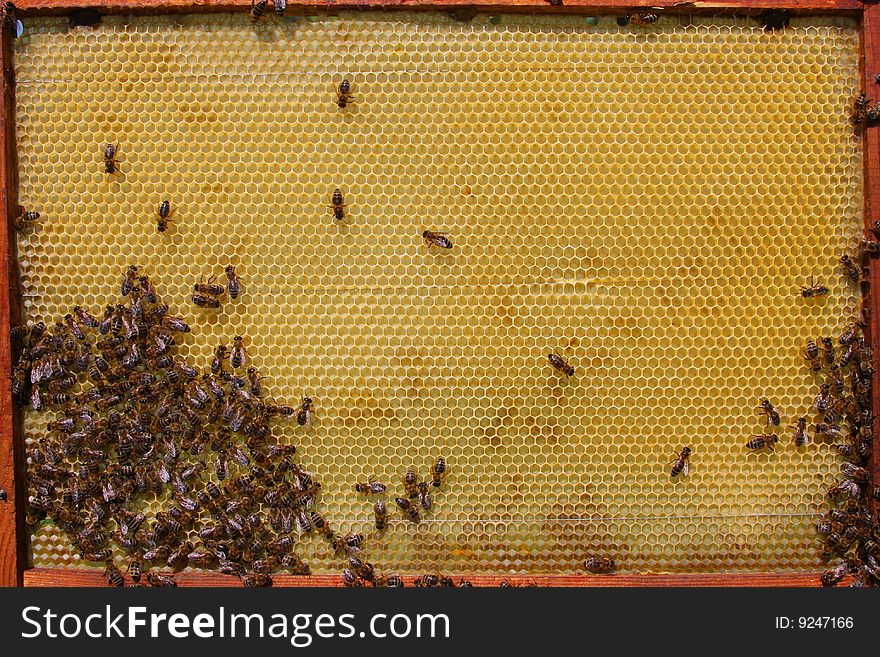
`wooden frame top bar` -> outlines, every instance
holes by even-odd
[[[804,13],[839,12],[859,12],[866,6],[859,0],[695,0],[689,3],[677,0],[564,0],[562,6],[551,6],[547,0],[298,0],[288,4],[290,13],[312,10],[370,9],[397,9],[442,10],[465,7],[498,12],[529,11],[544,13],[620,13],[622,9],[656,7],[676,13],[727,13],[731,12],[752,13],[766,9],[787,9]],[[95,8],[110,13],[149,11],[158,12],[197,12],[248,9],[251,0],[20,0],[15,5],[23,15],[60,13],[79,8]]]

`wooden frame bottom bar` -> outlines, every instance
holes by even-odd
[[[576,587],[778,587],[798,588],[821,586],[820,573],[728,573],[706,574],[689,573],[683,574],[610,575],[579,575],[455,576],[457,582],[462,576],[478,587],[496,587],[506,580],[515,586]],[[24,586],[29,587],[107,587],[107,581],[100,570],[81,570],[34,568],[24,572]],[[240,587],[240,581],[232,576],[206,572],[177,573],[175,579],[180,587]],[[277,587],[342,587],[342,577],[335,575],[319,575],[306,577],[289,575],[273,575],[273,585]],[[406,586],[411,586],[415,577],[403,577]],[[837,586],[847,586],[853,579],[848,576]]]

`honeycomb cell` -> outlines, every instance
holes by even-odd
[[[751,21],[695,18],[686,26],[667,18],[648,28],[586,25],[581,17],[479,16],[465,25],[438,14],[348,12],[331,20],[266,21],[255,29],[243,14],[181,17],[107,17],[93,30],[68,30],[63,18],[28,19],[15,50],[20,201],[45,217],[35,231],[20,236],[21,278],[26,318],[51,323],[78,303],[95,313],[115,299],[121,269],[135,262],[156,279],[163,299],[194,328],[180,343],[178,355],[202,366],[216,344],[242,333],[270,397],[293,404],[306,394],[316,400],[313,426],[276,425],[278,441],[296,444],[303,466],[321,475],[321,511],[338,527],[368,534],[370,560],[385,570],[512,574],[579,572],[586,553],[613,555],[623,572],[785,571],[819,568],[820,557],[812,526],[838,467],[833,449],[820,441],[798,451],[787,433],[774,454],[747,454],[743,444],[763,428],[755,407],[762,396],[772,397],[787,424],[808,413],[816,382],[797,354],[807,339],[839,332],[860,303],[835,264],[861,227],[861,144],[848,125],[847,107],[858,84],[858,27],[848,19],[797,18],[784,33],[766,34]],[[397,490],[409,465],[425,476],[441,453],[450,469],[423,523],[407,524],[390,502],[390,529],[381,537],[373,530],[372,504],[352,492],[352,482],[374,477]],[[235,263],[244,292],[218,312],[199,311],[186,300],[193,281],[222,271]],[[84,567],[62,531],[48,524],[30,542],[34,566]],[[296,550],[319,572],[338,572],[341,564],[319,539],[302,538]],[[686,443],[693,448],[691,477],[670,480],[668,463]],[[456,247],[449,254],[426,248],[419,236],[424,229],[447,230]],[[812,275],[833,289],[829,299],[803,300],[795,293]],[[118,141],[122,173],[108,178],[102,168],[101,147]],[[178,211],[169,231],[157,233],[155,207],[167,197]],[[335,106],[334,86],[349,76],[355,101],[344,111]],[[327,205],[336,186],[345,192],[347,219],[336,223]],[[577,368],[570,379],[548,366],[547,353],[557,351]],[[26,414],[26,439],[38,441],[50,418]]]

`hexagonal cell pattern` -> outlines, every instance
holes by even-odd
[[[817,384],[798,354],[806,339],[839,333],[860,302],[836,265],[836,255],[852,246],[861,226],[861,146],[848,123],[848,108],[858,84],[858,26],[848,20],[802,19],[783,32],[765,33],[751,20],[663,20],[649,28],[588,25],[583,17],[478,17],[468,25],[430,14],[348,12],[336,17],[249,22],[244,14],[105,19],[98,28],[69,30],[59,19],[31,19],[15,45],[21,203],[44,214],[42,223],[19,241],[26,316],[51,322],[78,303],[97,313],[117,295],[120,270],[137,262],[157,281],[160,293],[193,327],[180,350],[193,363],[204,364],[215,344],[245,334],[250,356],[279,402],[310,395],[316,403],[312,428],[276,427],[323,482],[322,510],[338,527],[366,531],[371,562],[400,572],[567,573],[580,571],[586,553],[614,556],[624,572],[798,570],[820,567],[812,525],[839,464],[830,445],[818,441],[799,451],[787,432],[775,454],[747,454],[744,442],[763,428],[756,402],[767,395],[782,412],[784,425],[807,413]],[[413,527],[396,512],[384,537],[372,531],[371,503],[353,492],[352,483],[374,477],[398,490],[408,465],[423,474],[441,453],[450,467],[427,520]],[[238,266],[244,294],[217,312],[200,311],[187,301],[193,281],[222,271],[229,262]],[[33,564],[62,567],[80,562],[61,533],[47,525],[32,538]],[[318,573],[340,570],[323,542],[310,538],[300,552]],[[672,481],[668,463],[685,443],[693,447],[691,477]],[[447,230],[455,248],[442,253],[421,242],[423,229]],[[121,173],[106,175],[100,153],[105,142],[119,142]],[[795,294],[813,276],[832,288],[829,299],[805,300]],[[168,232],[156,232],[156,207],[166,197],[177,211]],[[555,349],[577,368],[570,379],[551,369],[546,356]],[[328,204],[336,186],[346,194],[346,220],[335,222]],[[336,106],[334,87],[347,76],[355,99],[345,111]],[[26,415],[28,438],[37,441],[46,418]]]

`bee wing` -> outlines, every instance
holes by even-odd
[[[682,472],[682,476],[687,477],[689,473],[689,461],[685,460]]]

